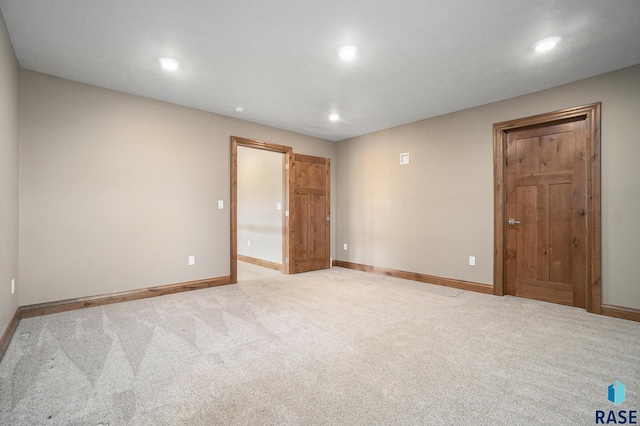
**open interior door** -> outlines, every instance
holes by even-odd
[[[289,172],[290,180],[290,215],[289,220],[290,232],[289,273],[297,273],[330,268],[330,159],[298,154],[293,154],[290,158]]]

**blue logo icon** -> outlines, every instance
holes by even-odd
[[[608,386],[608,400],[613,403],[617,406],[624,402],[625,398],[625,387],[623,384],[616,380],[615,383]]]

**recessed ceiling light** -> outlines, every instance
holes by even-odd
[[[236,113],[243,113],[244,111],[244,107],[242,106],[235,106],[234,109]]]
[[[338,121],[340,119],[340,115],[336,113],[333,113],[329,115],[329,120],[334,121]]]
[[[163,57],[165,58],[160,58],[159,61],[163,68],[170,71],[175,71],[179,67],[179,63],[175,60],[170,58]]]
[[[540,41],[535,44],[534,47],[537,52],[546,52],[554,48],[560,40],[560,37],[552,37]]]
[[[338,52],[341,59],[347,61],[352,59],[356,56],[357,52],[356,48],[352,46],[344,46],[339,49]]]

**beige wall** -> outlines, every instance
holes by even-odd
[[[20,305],[39,303],[229,275],[229,139],[232,135],[292,146],[295,152],[334,158],[335,143],[223,116],[156,101],[23,70],[20,81],[20,264],[21,282]],[[217,200],[225,200],[225,210],[217,210]],[[195,256],[196,264],[188,267],[189,255]]]
[[[470,109],[339,142],[337,152],[337,230],[336,251],[337,259],[489,284],[493,281],[493,145],[492,127],[494,123],[596,102],[602,102],[602,263],[603,303],[636,308],[640,307],[640,161],[640,65],[533,94]],[[411,165],[399,166],[399,153],[410,152]],[[476,256],[477,266],[468,266],[468,256]],[[342,243],[349,243],[348,251],[343,250]]]
[[[295,152],[332,158],[332,207],[336,219],[332,224],[333,258],[483,283],[492,283],[493,221],[492,123],[600,101],[602,105],[602,180],[603,302],[640,309],[640,257],[636,246],[640,238],[640,174],[636,173],[640,162],[640,65],[549,90],[422,121],[333,144],[325,141],[252,123],[94,87],[24,70],[20,74],[20,305],[30,304],[227,275],[229,271],[229,135],[234,135],[292,146]],[[2,95],[2,147],[11,151],[15,113]],[[1,79],[15,98],[15,68],[3,60]],[[5,322],[16,303],[0,297],[0,310]],[[398,157],[401,152],[411,153],[411,165],[400,166]],[[467,266],[469,255],[477,256],[477,267]],[[187,266],[188,255],[196,255],[196,266]],[[216,209],[217,199],[225,200],[225,210]],[[11,51],[5,37],[3,55]],[[2,203],[14,212],[16,203]],[[0,172],[12,173],[11,163]],[[343,243],[349,243],[349,251],[342,251]]]
[[[0,338],[3,334],[18,306],[18,287],[15,293],[11,295],[11,280],[15,279],[18,286],[18,137],[19,67],[7,31],[2,15],[0,13]]]
[[[283,261],[282,243],[283,235],[283,160],[284,154],[275,152],[239,146],[238,150],[237,187],[237,228],[238,250],[239,254],[279,264]],[[281,209],[276,209],[279,202]]]

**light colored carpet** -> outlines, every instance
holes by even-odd
[[[242,263],[239,284],[22,320],[0,367],[0,425],[213,425],[340,424],[349,425],[394,424],[466,425],[595,424],[595,411],[616,408],[607,401],[607,386],[617,380],[625,384],[627,400],[616,409],[640,409],[640,323],[587,314],[584,310],[512,297],[496,297],[337,268],[292,276]]]

